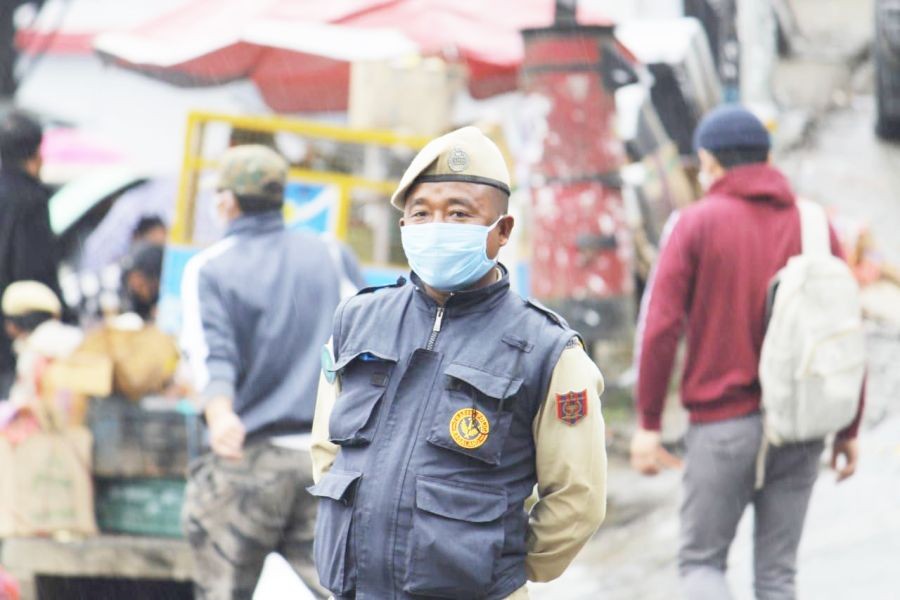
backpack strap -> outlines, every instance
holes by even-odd
[[[802,242],[802,254],[830,255],[830,232],[827,217],[824,208],[817,204],[800,198],[797,202],[800,218]]]

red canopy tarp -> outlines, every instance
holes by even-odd
[[[267,104],[277,111],[293,112],[346,109],[349,84],[349,66],[352,61],[389,58],[411,50],[464,63],[468,67],[470,92],[479,98],[514,89],[524,50],[519,30],[553,24],[554,0],[525,0],[486,2],[482,0],[261,0],[193,0],[174,12],[129,30],[104,34],[95,39],[95,50],[122,66],[183,86],[212,85],[245,78],[254,80]],[[579,7],[579,22],[586,24],[608,24],[609,20],[595,10]]]

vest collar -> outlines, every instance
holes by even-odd
[[[505,297],[510,288],[509,273],[507,268],[498,262],[497,268],[502,272],[499,280],[492,284],[478,289],[461,291],[452,293],[445,303],[444,307],[446,311],[452,314],[463,314],[473,312],[483,312],[491,309]],[[424,284],[416,273],[411,272],[410,279],[416,289],[416,295],[419,300],[418,305],[431,312],[438,303],[424,291]]]

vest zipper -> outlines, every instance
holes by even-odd
[[[441,329],[442,321],[444,313],[444,306],[438,306],[432,330],[425,349],[429,351],[432,351],[436,342],[439,333]]]

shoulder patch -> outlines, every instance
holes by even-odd
[[[406,278],[400,276],[395,283],[386,285],[365,287],[358,291],[356,295],[361,295],[365,294],[374,293],[380,290],[391,288],[399,288],[404,286],[407,282]]]
[[[568,326],[567,322],[559,314],[543,305],[538,301],[532,298],[528,298],[524,300],[528,306],[542,313],[553,322],[561,327],[567,328]]]
[[[567,425],[574,426],[588,415],[588,395],[586,389],[582,391],[570,391],[564,394],[556,394],[557,412],[558,419]]]

